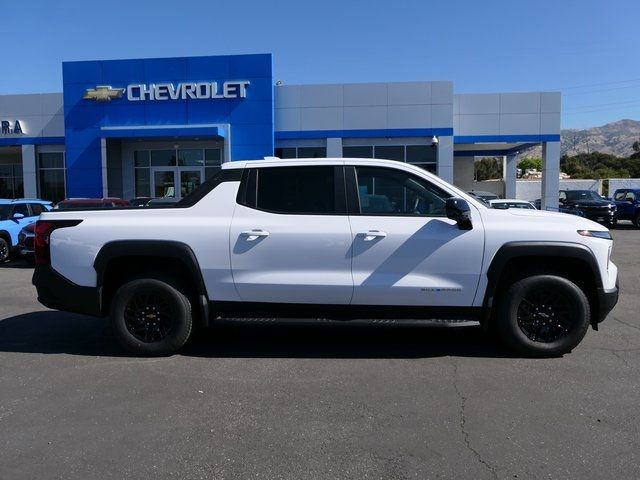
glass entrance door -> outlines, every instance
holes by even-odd
[[[185,169],[179,168],[180,180],[180,196],[185,197],[198,187],[202,183],[203,179],[203,173],[204,173],[202,168],[190,169]]]
[[[175,169],[152,169],[152,196],[157,197],[176,197],[176,190],[175,186],[176,180],[176,173]]]
[[[204,181],[204,168],[192,167],[176,167],[172,168],[160,167],[155,168],[151,167],[151,192],[153,197],[168,197],[181,198],[187,195],[197,188]]]

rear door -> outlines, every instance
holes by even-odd
[[[452,196],[425,178],[401,169],[369,166],[347,166],[346,173],[353,246],[352,270],[354,279],[353,305],[456,306],[472,306],[481,271],[484,243],[484,234],[478,212],[471,205],[474,224],[473,230],[460,230],[455,222],[445,217],[445,199]],[[357,198],[354,211],[353,197]]]
[[[254,302],[345,305],[350,302],[353,289],[351,270],[351,232],[346,209],[343,166],[301,166],[273,166],[248,169],[244,172],[230,231],[230,247],[233,278],[240,298],[246,302]]]

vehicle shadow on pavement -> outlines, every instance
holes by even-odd
[[[513,356],[477,326],[440,327],[421,325],[359,325],[313,324],[306,325],[268,324],[256,322],[218,326],[198,331],[195,338],[180,351],[179,355],[212,358],[424,358],[448,356],[500,358]],[[129,355],[119,348],[111,331],[108,320],[55,311],[37,311],[0,320],[0,352],[11,352],[125,357]]]
[[[34,266],[26,261],[22,259],[18,259],[14,260],[10,260],[0,263],[0,268],[5,269],[29,269],[33,270]]]

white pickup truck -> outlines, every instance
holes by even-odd
[[[251,318],[472,320],[497,333],[509,347],[526,356],[557,356],[571,351],[583,338],[590,324],[595,330],[618,301],[617,268],[610,260],[612,241],[607,228],[578,216],[522,209],[492,210],[455,187],[417,167],[389,160],[335,159],[237,161],[225,164],[219,173],[186,198],[169,208],[44,212],[36,225],[35,252],[37,266],[33,278],[40,302],[50,308],[99,316],[110,316],[119,342],[130,352],[145,355],[167,355],[184,346],[196,324],[208,325],[218,319]]]

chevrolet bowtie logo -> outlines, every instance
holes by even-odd
[[[93,100],[101,102],[111,101],[113,99],[117,99],[122,98],[125,90],[124,88],[113,88],[110,86],[96,86],[96,89],[87,89],[82,99]]]

